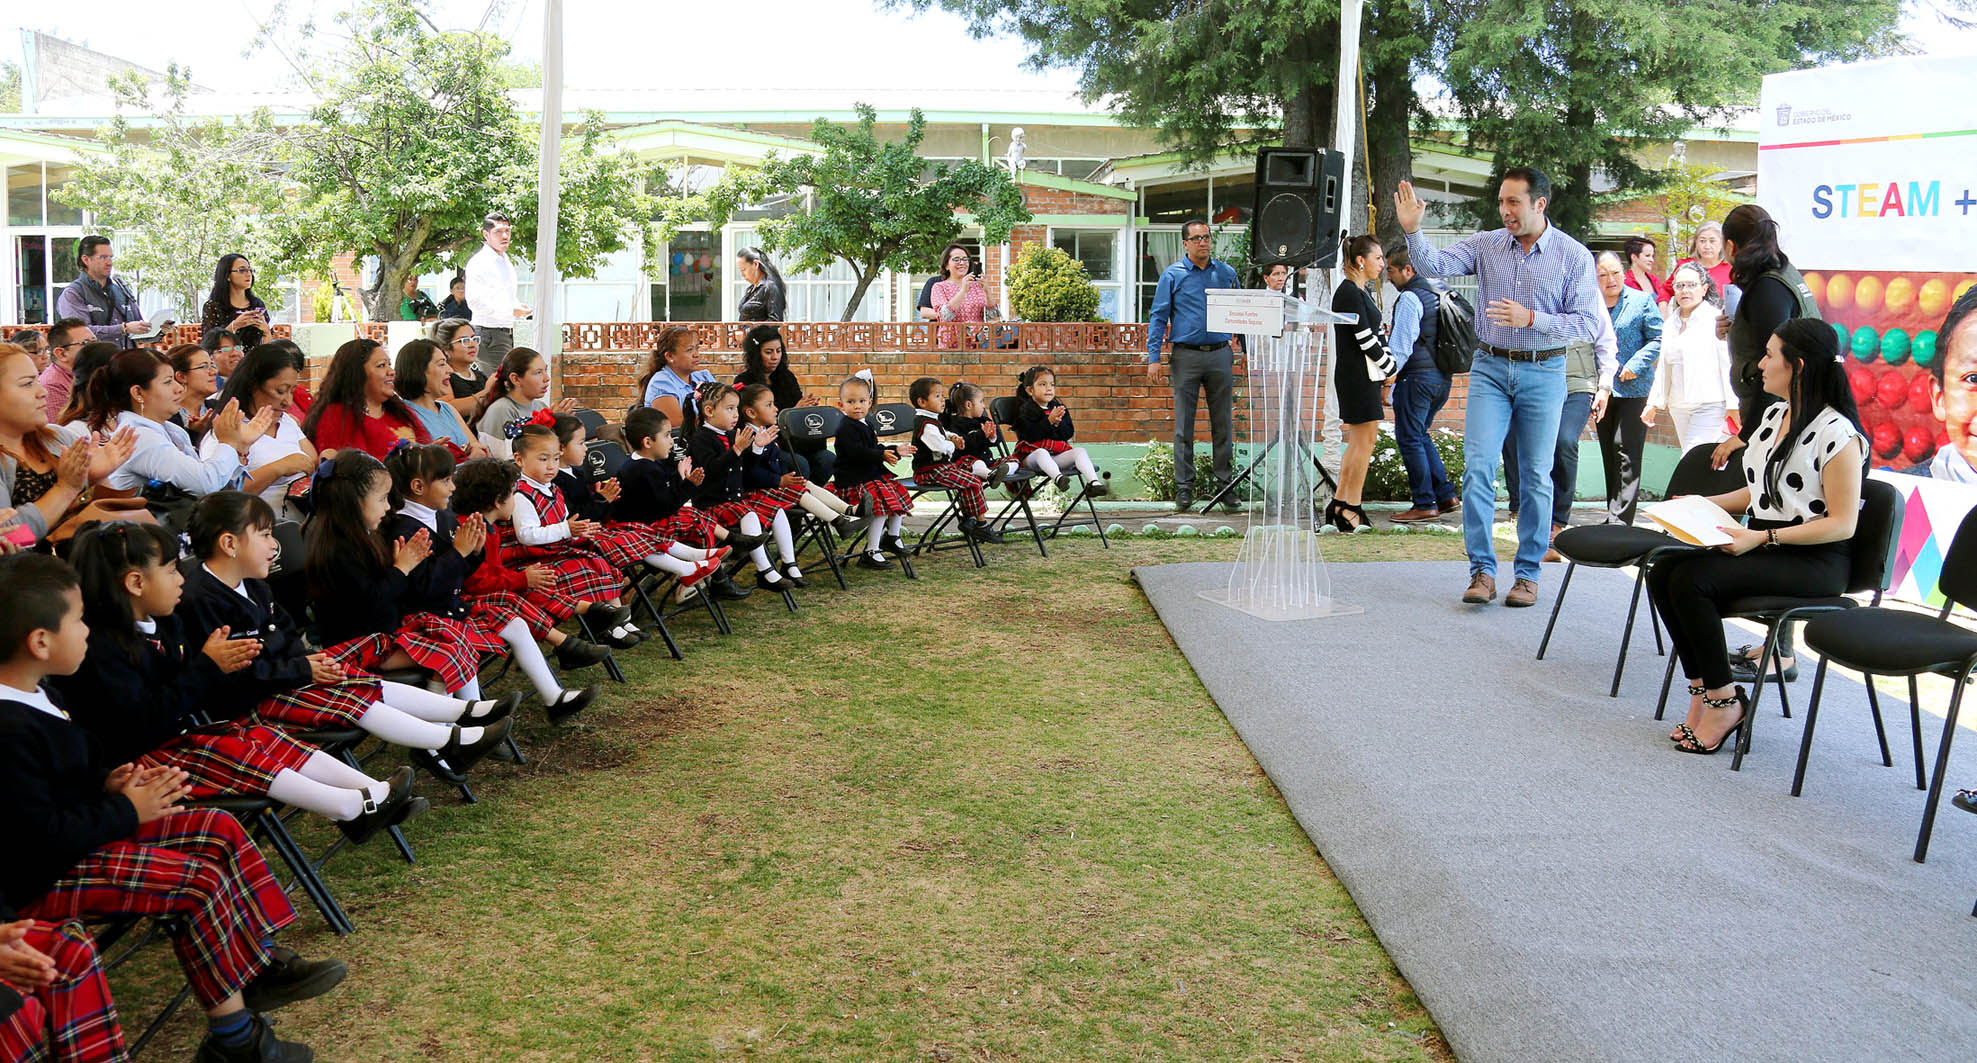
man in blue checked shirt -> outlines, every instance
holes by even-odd
[[[1507,606],[1534,606],[1541,562],[1549,543],[1549,522],[1553,509],[1551,468],[1566,389],[1566,346],[1596,341],[1604,309],[1595,281],[1593,257],[1583,245],[1550,226],[1544,213],[1552,190],[1547,176],[1531,167],[1511,167],[1501,177],[1497,201],[1504,228],[1475,234],[1444,250],[1435,248],[1419,230],[1425,207],[1408,182],[1401,182],[1395,193],[1396,214],[1416,270],[1429,278],[1476,274],[1483,314],[1476,327],[1482,346],[1471,370],[1466,412],[1462,513],[1471,580],[1461,600],[1474,605],[1495,600],[1497,559],[1492,538],[1497,464],[1506,436],[1515,435],[1520,468],[1518,542]]]
[[[1206,290],[1240,287],[1234,267],[1212,258],[1210,223],[1198,218],[1187,221],[1182,227],[1184,257],[1164,270],[1158,281],[1147,325],[1148,377],[1157,385],[1166,369],[1161,363],[1162,343],[1171,337],[1175,435],[1173,445],[1177,509],[1185,510],[1192,504],[1194,423],[1197,393],[1206,389],[1209,408],[1214,472],[1218,483],[1226,486],[1233,478],[1232,402],[1234,357],[1240,341],[1231,335],[1206,330]],[[1237,509],[1233,493],[1224,500],[1225,509]]]

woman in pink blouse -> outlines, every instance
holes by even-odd
[[[966,248],[958,244],[950,244],[944,252],[942,276],[933,286],[930,306],[921,311],[923,318],[944,322],[984,323],[989,303],[989,296],[981,269],[973,267],[971,257]],[[939,331],[937,341],[940,348],[955,349],[964,346],[963,331],[955,324],[944,324]],[[965,342],[965,346],[978,346],[986,334],[977,330],[974,336]]]

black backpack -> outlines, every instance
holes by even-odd
[[[1452,289],[1444,286],[1437,286],[1438,301],[1437,318],[1437,332],[1432,352],[1435,365],[1443,373],[1451,376],[1469,372],[1479,343],[1475,328],[1474,309],[1464,297]]]

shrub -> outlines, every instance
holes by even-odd
[[[1146,453],[1134,463],[1134,477],[1145,487],[1148,499],[1156,501],[1171,501],[1175,499],[1174,463],[1171,443],[1149,440]],[[1210,448],[1196,446],[1196,479],[1194,493],[1197,500],[1206,500],[1221,488],[1214,475]]]
[[[1092,282],[1083,264],[1058,248],[1035,245],[1025,251],[1011,268],[1007,280],[1011,309],[1018,319],[1030,322],[1086,322],[1102,320],[1098,313],[1101,295]]]
[[[1371,459],[1362,499],[1372,501],[1405,502],[1411,500],[1406,469],[1393,434],[1382,428]],[[1459,488],[1464,466],[1464,440],[1460,434],[1445,428],[1431,429],[1431,436],[1451,479]]]

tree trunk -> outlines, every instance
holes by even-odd
[[[851,267],[856,278],[856,283],[852,294],[839,320],[843,322],[852,321],[867,291],[880,272],[880,266],[875,263],[867,263],[862,270],[859,264],[853,263]]]
[[[1367,126],[1367,156],[1372,172],[1371,194],[1376,218],[1375,233],[1384,246],[1397,246],[1405,240],[1392,211],[1393,197],[1399,183],[1412,179],[1410,125],[1415,99],[1410,63],[1404,56],[1367,64],[1366,69],[1370,104]],[[1400,12],[1411,15],[1403,6]]]
[[[1296,148],[1321,148],[1330,146],[1332,125],[1335,117],[1335,99],[1333,86],[1306,83],[1285,104],[1283,135],[1284,146]],[[1336,66],[1336,46],[1317,50],[1312,62],[1321,63],[1327,54]]]

